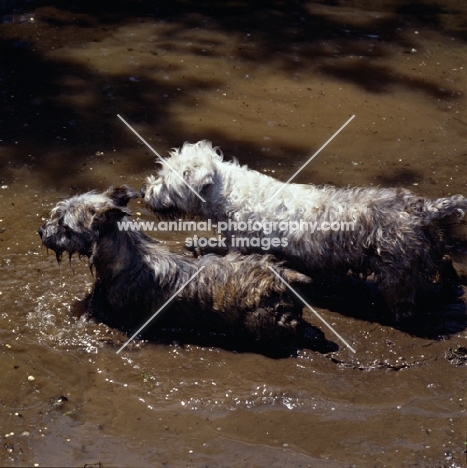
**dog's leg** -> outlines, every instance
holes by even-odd
[[[438,268],[440,278],[442,283],[442,287],[441,292],[442,296],[447,299],[454,299],[464,294],[464,292],[461,286],[461,282],[459,277],[454,267],[452,262],[452,258],[448,255],[444,255],[439,263]]]
[[[338,350],[338,347],[336,344],[326,340],[324,333],[320,330],[301,319],[301,307],[291,302],[285,302],[278,297],[269,299],[270,304],[265,304],[253,311],[249,312],[244,316],[243,323],[244,328],[250,336],[257,342],[261,342],[265,345],[277,350],[278,346],[283,346],[287,347],[289,345],[303,347],[319,351],[324,353]]]
[[[413,283],[413,272],[390,269],[387,267],[377,275],[378,281],[378,286],[387,304],[394,316],[395,323],[402,322],[412,317],[415,310],[415,303],[416,289]]]

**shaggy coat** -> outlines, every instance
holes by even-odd
[[[59,261],[65,251],[71,256],[75,253],[89,258],[90,264],[95,271],[96,281],[89,299],[91,311],[105,322],[129,331],[141,325],[196,273],[200,272],[153,321],[156,330],[169,329],[196,333],[200,331],[225,335],[234,338],[240,345],[243,339],[279,347],[279,340],[295,340],[305,346],[315,349],[325,350],[329,346],[322,332],[302,320],[302,309],[283,283],[267,266],[271,266],[289,283],[304,283],[311,281],[306,276],[281,266],[270,256],[232,254],[222,257],[211,254],[198,259],[172,253],[142,232],[120,229],[119,221],[128,222],[127,202],[138,194],[124,185],[101,193],[91,192],[59,202],[52,211],[49,219],[39,230],[43,244],[55,252]]]
[[[432,200],[424,198],[402,188],[342,188],[296,184],[286,185],[271,177],[239,165],[237,161],[224,162],[222,153],[207,140],[193,144],[185,143],[181,149],[173,151],[156,177],[150,176],[141,192],[147,205],[154,212],[163,213],[173,211],[209,218],[218,223],[229,221],[255,222],[263,228],[240,231],[232,229],[226,234],[237,237],[281,239],[270,245],[269,252],[282,259],[288,260],[293,267],[317,280],[326,280],[335,275],[344,275],[350,272],[365,279],[373,273],[380,289],[396,320],[412,316],[417,295],[422,294],[434,282],[440,280],[440,264],[446,251],[446,243],[443,230],[443,223],[456,221],[463,216],[467,208],[467,199],[460,195]],[[239,246],[241,252],[265,252],[256,242]],[[300,228],[290,226],[290,222],[302,223]],[[204,198],[204,203],[192,190]],[[193,190],[188,189],[182,178]]]

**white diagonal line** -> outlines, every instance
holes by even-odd
[[[308,303],[289,285],[275,270],[275,269],[270,266],[267,267],[288,287],[306,306],[325,324],[353,353],[357,353],[356,352],[345,339],[326,322]]]
[[[196,191],[196,190],[187,183],[169,163],[158,154],[156,150],[143,139],[139,133],[118,114],[117,113],[117,117],[137,136],[156,156],[160,159],[161,163],[165,165],[185,184],[203,203],[206,202]]]
[[[352,115],[350,119],[348,119],[346,123],[340,127],[340,129],[335,132],[326,142],[291,176],[267,201],[266,199],[266,203],[270,202],[273,198],[279,194],[291,181],[293,179],[311,162],[313,158],[319,154],[328,144],[330,142],[349,124],[351,120],[355,119],[355,115]]]
[[[202,271],[205,267],[203,266],[197,270],[197,272],[192,275],[189,280],[186,281],[167,301],[147,320],[131,337],[131,338],[127,340],[117,352],[117,355],[145,328],[167,305]]]

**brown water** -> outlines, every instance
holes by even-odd
[[[462,1],[373,2],[231,1],[110,2],[8,1],[0,5],[0,100],[0,272],[0,405],[0,466],[18,466],[189,467],[466,467],[466,299],[444,307],[445,321],[428,337],[317,307],[318,312],[357,350],[355,356],[343,345],[329,357],[303,350],[295,358],[275,359],[252,353],[239,354],[211,347],[166,345],[136,342],[117,356],[116,352],[127,336],[85,318],[78,302],[89,290],[93,280],[86,263],[75,258],[58,266],[53,255],[41,248],[37,229],[59,199],[79,192],[125,182],[138,189],[154,169],[153,156],[117,118],[120,113],[162,154],[188,140],[210,139],[229,156],[285,181],[354,113],[356,117],[295,180],[340,185],[402,185],[428,197],[467,192],[467,96],[467,9]],[[173,248],[183,238],[165,235]],[[465,260],[456,264],[465,279]],[[135,203],[133,209],[147,215],[142,206]],[[309,321],[322,327],[309,313]]]

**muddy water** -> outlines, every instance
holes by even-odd
[[[0,466],[101,466],[376,467],[388,466],[465,467],[466,337],[465,299],[439,308],[445,318],[431,334],[404,331],[317,305],[317,310],[356,350],[355,355],[341,343],[339,351],[325,356],[305,350],[287,359],[273,359],[254,353],[236,353],[217,348],[135,342],[120,354],[115,353],[127,337],[87,318],[79,302],[90,289],[93,279],[85,262],[75,258],[58,266],[53,255],[41,248],[37,229],[59,198],[124,182],[138,188],[154,169],[153,155],[115,116],[120,113],[161,153],[188,140],[210,139],[224,150],[227,158],[236,155],[242,163],[286,181],[352,114],[357,117],[297,176],[296,181],[342,185],[402,185],[428,197],[467,192],[466,35],[467,9],[462,1],[401,3],[395,2],[284,2],[119,2],[97,6],[99,2],[6,1],[1,3],[0,214],[0,393]],[[180,249],[181,236],[161,234],[173,249]],[[137,201],[131,207],[143,217],[149,216]],[[465,273],[465,260],[458,259],[457,267]],[[322,326],[309,312],[310,322]]]

